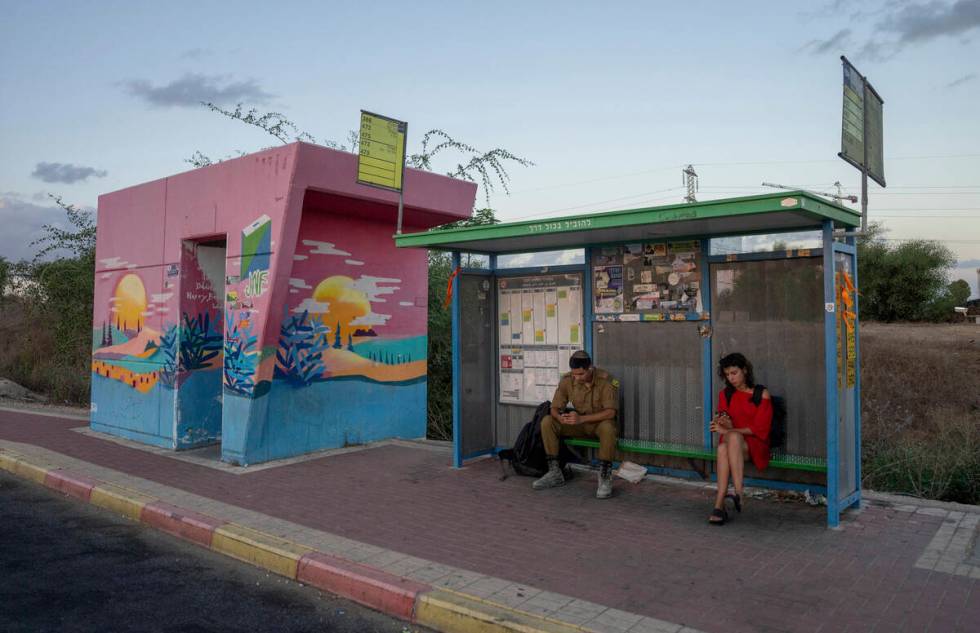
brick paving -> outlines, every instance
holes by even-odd
[[[583,617],[595,604],[612,607],[605,629],[626,631],[645,616],[710,631],[975,631],[980,620],[980,568],[967,557],[949,571],[950,557],[973,551],[963,543],[963,526],[977,523],[946,509],[872,504],[859,513],[846,513],[841,530],[826,530],[824,508],[749,498],[743,514],[721,529],[706,524],[713,490],[647,480],[636,486],[617,479],[614,500],[594,499],[594,475],[583,475],[557,490],[533,492],[528,478],[512,477],[500,482],[497,463],[485,459],[459,470],[450,469],[448,453],[388,445],[238,475],[139,450],[70,430],[84,422],[0,409],[0,440],[29,444],[226,504],[369,545],[364,557],[379,556],[380,548],[528,586],[537,592],[523,608],[560,609],[571,617],[581,602]],[[487,587],[486,591],[504,604],[512,587]]]

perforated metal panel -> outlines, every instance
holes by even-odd
[[[497,433],[496,442],[499,447],[508,447],[513,446],[518,434],[525,424],[533,418],[535,407],[530,406],[497,403],[496,408],[496,427]]]
[[[494,447],[494,430],[493,425],[494,345],[492,328],[494,311],[492,303],[491,280],[490,276],[461,274],[459,281],[460,318],[459,337],[461,363],[460,372],[461,399],[460,404],[461,419],[460,440],[463,456]]]
[[[786,454],[826,458],[824,349],[823,267],[821,258],[797,258],[791,259],[711,264],[713,377],[714,401],[724,384],[714,369],[722,356],[734,352],[743,353],[754,366],[756,381],[767,386],[772,394],[784,397],[787,405]]]
[[[608,371],[620,381],[621,410],[620,415],[620,430],[622,438],[684,444],[700,448],[703,442],[702,369],[701,359],[702,345],[696,322],[598,322],[593,327],[593,346],[596,365]]]

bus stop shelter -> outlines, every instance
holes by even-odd
[[[394,236],[397,247],[448,250],[453,256],[452,300],[454,465],[510,446],[539,403],[550,399],[572,352],[582,348],[620,381],[619,457],[644,464],[650,472],[693,478],[713,478],[715,442],[708,426],[723,385],[715,370],[719,357],[736,351],[745,354],[755,367],[756,379],[787,404],[786,438],[763,473],[746,464],[748,484],[826,494],[828,526],[838,526],[841,511],[860,502],[860,403],[856,247],[849,230],[861,225],[859,213],[806,192],[793,192],[539,220],[426,231]],[[598,445],[592,440],[566,440],[589,451]]]

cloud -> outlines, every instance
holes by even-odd
[[[357,318],[351,321],[351,326],[367,326],[384,325],[391,319],[391,315],[379,314],[373,312]]]
[[[174,292],[167,292],[165,293],[155,294],[151,294],[151,303],[165,303],[174,296]]]
[[[293,313],[301,313],[306,311],[312,314],[321,314],[329,312],[329,303],[314,300],[312,297],[308,297],[301,302],[297,307],[292,310]]]
[[[886,61],[901,52],[905,47],[919,45],[944,37],[967,37],[980,28],[980,0],[960,0],[950,3],[933,0],[919,3],[903,2],[885,2],[879,10],[869,14],[879,16],[873,26],[871,35],[855,55],[857,59],[869,59],[873,61]]]
[[[347,259],[346,258],[345,263],[349,265],[363,266],[365,262],[357,260],[351,259]]]
[[[194,73],[187,73],[183,77],[159,86],[152,85],[147,79],[132,79],[121,82],[122,87],[130,94],[143,100],[156,107],[198,107],[201,102],[212,102],[219,105],[233,104],[240,102],[263,103],[268,102],[274,95],[266,92],[252,79],[241,81],[231,81],[227,75],[206,75]]]
[[[334,243],[309,240],[303,240],[304,245],[314,247],[308,252],[310,254],[346,256],[351,256],[351,253],[336,248]]]
[[[34,170],[31,175],[33,177],[49,183],[62,183],[71,184],[77,182],[83,182],[91,177],[103,178],[107,175],[107,171],[85,166],[77,166],[73,164],[41,162],[37,162]]]
[[[12,261],[33,258],[39,249],[30,244],[45,235],[42,226],[48,224],[61,229],[69,229],[64,211],[56,206],[44,206],[35,204],[16,197],[0,195],[0,226],[4,227],[0,234],[0,255]],[[61,254],[56,252],[51,254],[55,256]]]
[[[301,289],[313,289],[305,280],[296,278],[289,278],[289,284],[292,288]]]
[[[401,306],[415,306],[414,302],[410,301],[400,301],[399,304]]]
[[[947,84],[946,88],[954,88],[958,86],[973,80],[977,78],[977,73],[969,73]]]
[[[401,288],[398,286],[378,286],[381,284],[400,283],[401,279],[366,276],[362,276],[353,283],[352,288],[364,292],[370,302],[386,302],[386,300],[381,298],[381,295],[389,295],[394,293]]]
[[[118,257],[111,257],[109,258],[102,259],[98,261],[106,268],[121,268],[125,267],[130,264],[122,259]]]
[[[980,0],[959,0],[949,5],[935,1],[922,4],[908,4],[902,7],[895,13],[887,17],[878,24],[878,30],[896,34],[901,44],[926,42],[944,36],[962,35],[980,27]]]
[[[179,57],[182,59],[201,60],[200,59],[214,55],[214,51],[207,48],[195,47],[182,52]]]
[[[300,261],[308,259],[308,256],[304,255],[294,255],[293,257],[294,261]]]
[[[826,40],[812,40],[801,48],[801,50],[808,50],[811,55],[823,55],[830,52],[835,53],[840,51],[846,49],[851,41],[852,29],[846,28],[841,30]]]

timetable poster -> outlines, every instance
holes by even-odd
[[[684,320],[701,318],[703,311],[701,288],[702,272],[699,268],[701,245],[699,240],[627,244],[619,247],[604,247],[594,252],[591,264],[593,286],[595,320],[638,321]]]
[[[581,274],[564,274],[507,278],[498,280],[499,371],[500,403],[536,405],[552,398],[562,374],[568,370],[569,356],[583,347],[583,298]]]

